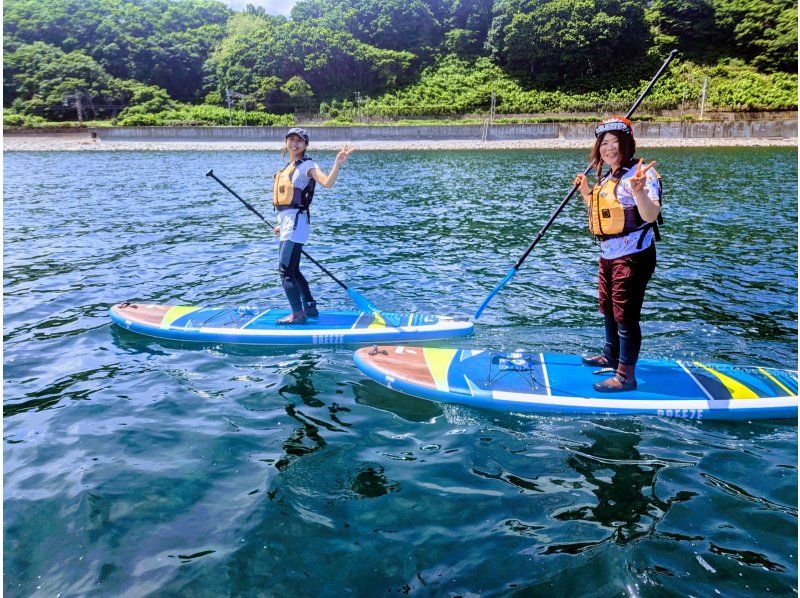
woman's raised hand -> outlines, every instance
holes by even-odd
[[[350,154],[351,153],[356,150],[356,147],[352,147],[345,145],[340,151],[337,155],[335,159],[335,163],[342,165],[346,162]]]
[[[576,176],[573,184],[577,186],[579,192],[582,196],[586,196],[590,193],[590,189],[588,184],[588,180],[585,174],[581,173]]]
[[[644,189],[647,171],[654,167],[656,160],[643,167],[644,163],[644,159],[642,158],[637,165],[635,174],[629,179],[630,181],[631,189],[635,192]]]

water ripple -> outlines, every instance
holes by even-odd
[[[156,341],[110,326],[106,309],[121,300],[267,306],[285,302],[277,277],[273,234],[203,174],[210,169],[270,216],[267,175],[281,164],[277,154],[258,152],[10,153],[4,164],[4,589],[7,595],[253,595],[421,593],[427,595],[632,595],[797,594],[797,426],[790,422],[689,422],[640,418],[495,413],[415,399],[378,386],[354,369],[351,349],[229,347]],[[471,314],[547,220],[585,158],[584,151],[501,152],[366,152],[353,154],[333,191],[320,190],[314,202],[314,232],[308,251],[357,290],[385,309]],[[664,239],[644,310],[644,355],[794,368],[797,362],[797,222],[774,214],[797,214],[797,155],[793,149],[662,150],[645,152],[660,163],[666,182]],[[570,204],[461,346],[577,353],[597,349],[602,332],[595,296],[597,247],[586,232],[582,207]],[[322,305],[333,310],[352,307],[338,285],[309,266],[304,269]],[[326,168],[335,154],[313,153]]]

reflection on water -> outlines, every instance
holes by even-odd
[[[355,399],[359,403],[378,409],[388,411],[409,422],[426,422],[442,414],[442,409],[438,404],[392,391],[370,379],[362,379],[354,388]]]
[[[655,489],[657,474],[667,464],[643,457],[636,448],[642,439],[637,433],[642,429],[634,422],[619,422],[617,430],[608,427],[589,429],[585,434],[593,443],[573,450],[567,461],[590,485],[597,500],[597,505],[564,510],[554,515],[560,521],[577,520],[595,522],[612,532],[605,540],[598,542],[548,546],[545,553],[562,552],[576,554],[607,541],[624,545],[652,532],[658,522],[666,516],[672,503],[687,501],[698,495],[694,492],[682,491],[667,500],[658,499]]]
[[[399,483],[393,482],[389,482],[384,474],[384,469],[379,465],[365,466],[358,473],[353,480],[351,486],[352,490],[362,497],[367,498],[375,498],[391,492],[397,492],[401,489]]]
[[[279,470],[283,470],[290,466],[295,458],[304,456],[312,453],[324,447],[326,443],[322,437],[318,434],[318,428],[305,418],[297,411],[293,405],[287,405],[286,410],[287,415],[299,423],[301,427],[295,428],[291,435],[283,442],[283,448],[287,454],[276,462],[276,466]]]

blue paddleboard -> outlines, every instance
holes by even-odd
[[[530,413],[643,414],[690,419],[735,419],[798,418],[798,372],[753,366],[743,367],[710,364],[694,361],[640,360],[636,368],[637,390],[618,393],[604,393],[593,390],[592,384],[603,379],[597,368],[582,365],[580,356],[521,352],[514,353],[464,349],[397,346],[377,346],[357,350],[354,362],[366,375],[388,388],[424,399],[503,411]]]
[[[122,303],[113,306],[110,310],[111,319],[119,326],[136,333],[168,340],[214,343],[258,345],[329,345],[353,343],[412,342],[464,336],[471,334],[474,327],[469,318],[449,317],[413,313],[383,314],[339,311],[333,312],[320,312],[319,318],[310,318],[305,325],[278,325],[274,321],[290,314],[288,310],[245,307],[220,308]]]

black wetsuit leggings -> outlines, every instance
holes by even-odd
[[[287,240],[279,243],[279,271],[283,287],[293,312],[299,312],[303,310],[303,306],[313,302],[308,283],[299,268],[302,248],[303,244]]]

